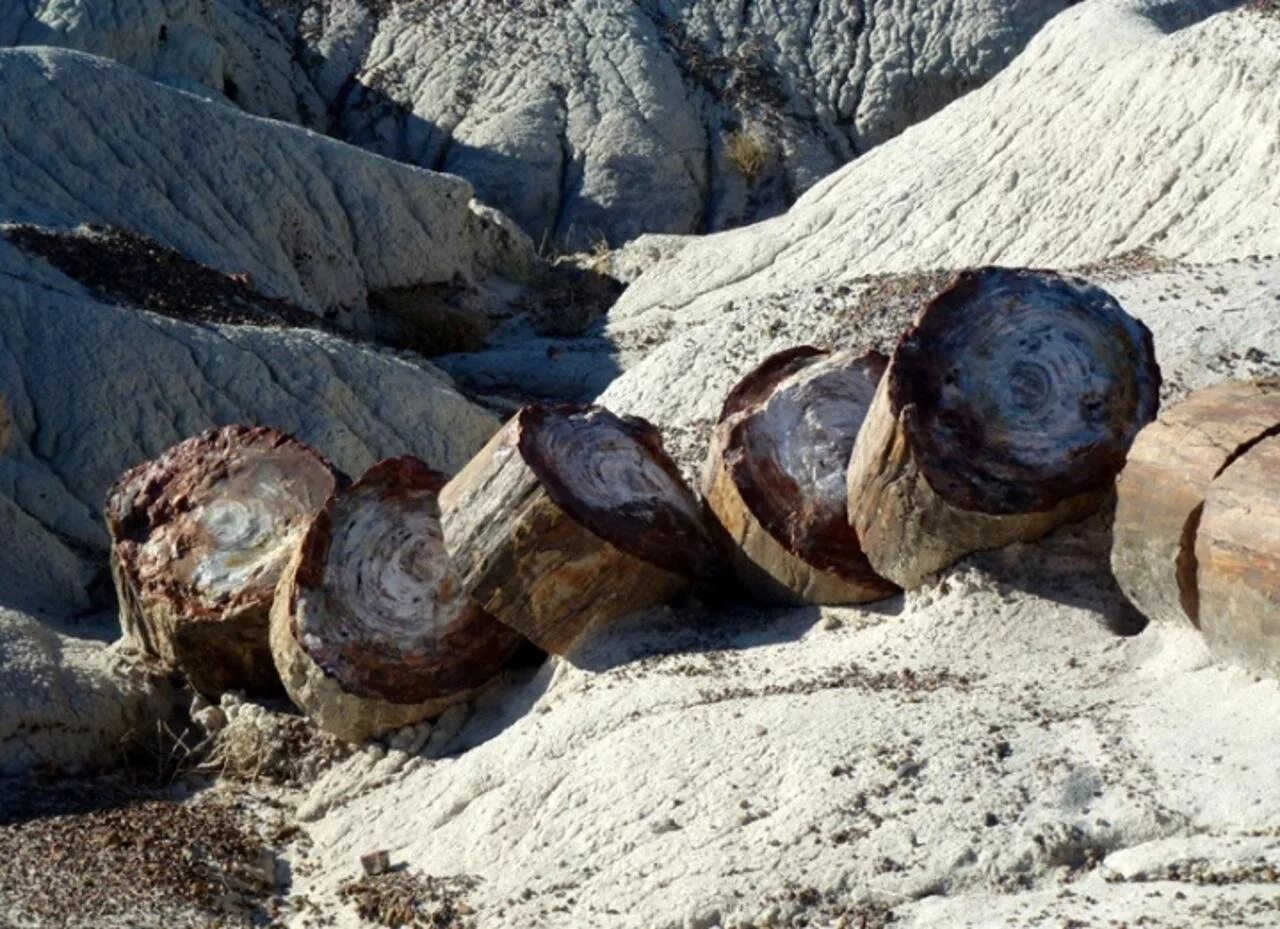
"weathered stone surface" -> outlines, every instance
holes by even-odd
[[[853,444],[888,360],[882,355],[848,350],[832,353],[801,346],[766,358],[735,387],[725,402],[703,475],[703,492],[710,509],[728,537],[730,557],[739,579],[756,595],[771,600],[827,604],[870,602],[893,594],[898,588],[874,574],[848,521],[845,478]]]
[[[519,411],[442,491],[440,500],[445,543],[458,568],[465,589],[488,611],[547,651],[563,655],[591,627],[665,601],[684,589],[715,562],[699,505],[664,451],[655,428],[643,420],[620,418],[600,407],[536,406]]]
[[[921,310],[914,324],[900,339],[859,433],[848,469],[848,513],[874,570],[904,587],[916,586],[931,573],[972,552],[1037,538],[1058,525],[1079,519],[1096,509],[1108,492],[1135,434],[1156,415],[1160,378],[1149,331],[1102,289],[1081,280],[1046,272],[990,268],[964,272]]]
[[[480,609],[463,589],[443,544],[437,495],[447,479],[416,459],[404,457],[379,462],[353,486],[330,499],[299,541],[279,584],[271,617],[271,651],[291,699],[327,731],[356,743],[436,715],[468,698],[500,672],[520,642],[519,636]]]
[[[311,449],[279,431],[263,427],[229,426],[210,430],[179,443],[154,460],[133,467],[120,478],[107,497],[105,522],[112,537],[111,560],[126,643],[182,671],[196,690],[214,700],[230,689],[260,695],[278,693],[279,683],[268,645],[268,616],[277,581],[312,519],[345,478]]]
[[[161,668],[101,642],[66,636],[33,617],[0,604],[0,776],[20,775],[35,769],[46,771],[69,771],[116,764],[143,740],[154,742],[156,721],[168,718],[177,708],[179,690]]]
[[[1212,651],[1228,660],[1272,677],[1280,677],[1280,483],[1280,438],[1271,437],[1248,449],[1213,480],[1207,492],[1195,542],[1200,628]]]
[[[285,298],[343,330],[392,344],[421,343],[423,335],[404,320],[369,308],[369,292],[442,283],[481,289],[494,277],[496,265],[520,265],[534,260],[528,239],[496,222],[490,212],[471,209],[472,188],[465,181],[379,159],[352,147],[285,124],[249,117],[237,110],[164,87],[107,60],[63,49],[0,49],[0,109],[5,115],[7,133],[0,141],[0,222],[25,222],[62,228],[91,223],[133,230],[212,268],[249,279],[263,295]]]
[[[1250,445],[1266,435],[1280,430],[1280,381],[1232,381],[1199,390],[1166,411],[1137,435],[1118,481],[1111,568],[1122,590],[1148,619],[1175,624],[1198,624],[1199,598],[1196,577],[1196,539],[1206,495],[1212,481]]]
[[[456,0],[424,6],[340,0],[282,5],[241,0],[41,0],[0,17],[0,42],[65,45],[121,60],[148,76],[265,114],[325,130],[384,155],[468,178],[483,201],[511,215],[537,240],[587,249],[603,238],[616,245],[643,232],[701,232],[776,214],[824,175],[931,114],[997,73],[1068,0],[913,2],[894,0],[772,5],[709,0],[680,5],[562,0],[498,4],[488,0]]]
[[[864,274],[993,265],[1065,268],[1146,248],[1169,258],[1206,262],[1280,253],[1280,176],[1274,171],[1273,130],[1280,118],[1280,45],[1275,18],[1240,10],[1238,0],[1093,0],[1072,6],[1042,29],[1015,60],[989,83],[813,186],[785,216],[747,228],[698,239],[633,283],[611,314],[609,330],[616,339],[678,319],[682,330],[723,313],[728,306],[775,291],[852,284]],[[1143,139],[1143,158],[1134,157],[1135,139]]]

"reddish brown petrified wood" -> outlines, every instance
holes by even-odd
[[[1130,451],[1125,467],[1118,480],[1112,567],[1120,587],[1139,610],[1152,620],[1177,624],[1198,624],[1199,607],[1196,580],[1196,539],[1206,492],[1214,478],[1247,447],[1280,429],[1280,381],[1254,383],[1228,382],[1198,391],[1167,411],[1140,432]]]
[[[468,697],[502,670],[520,642],[519,636],[484,612],[462,589],[458,575],[444,548],[437,496],[446,478],[413,457],[381,461],[348,489],[334,495],[315,518],[281,578],[272,613],[271,648],[289,696],[325,730],[354,743],[430,717]]]
[[[1253,670],[1272,675],[1280,675],[1280,438],[1270,437],[1247,449],[1212,482],[1206,495],[1195,546],[1199,595],[1200,629],[1214,653]]]
[[[848,477],[848,513],[874,570],[905,587],[915,587],[927,576],[971,552],[1038,537],[1057,526],[1092,513],[1109,492],[1135,434],[1156,415],[1160,378],[1149,331],[1104,291],[1082,280],[1041,271],[988,268],[960,273],[945,290],[925,306],[897,346],[855,444]]]
[[[703,491],[710,509],[731,543],[729,558],[740,581],[759,598],[778,601],[823,604],[858,603],[884,598],[898,589],[874,573],[847,518],[846,471],[855,438],[885,368],[886,358],[874,352],[826,352],[805,345],[770,356],[744,377],[729,395],[714,433],[703,479]]]
[[[517,413],[446,487],[440,496],[446,544],[460,571],[465,588],[491,613],[547,651],[564,654],[589,626],[662,603],[687,587],[715,560],[698,503],[663,449],[656,429],[645,421],[589,406],[530,406]]]
[[[126,471],[108,495],[105,516],[112,539],[112,561],[125,637],[130,644],[183,670],[194,688],[212,698],[232,688],[254,694],[278,693],[280,686],[268,648],[269,609],[278,578],[309,521],[343,478],[314,450],[275,429],[234,425],[214,429],[179,443],[156,459]]]

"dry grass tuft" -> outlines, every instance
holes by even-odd
[[[748,184],[754,184],[761,174],[773,162],[774,154],[770,143],[758,127],[751,127],[730,133],[725,142],[725,155],[730,165],[741,174]]]

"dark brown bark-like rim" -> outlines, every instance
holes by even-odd
[[[699,504],[663,447],[658,429],[640,417],[618,416],[597,405],[531,405],[518,412],[519,449],[523,458],[553,502],[580,525],[622,551],[683,577],[701,577],[715,562],[711,541],[704,525]]]
[[[520,636],[493,618],[462,592],[460,580],[442,542],[437,497],[447,478],[413,457],[403,457],[381,461],[346,491],[335,494],[317,516],[303,540],[290,607],[294,638],[316,665],[348,694],[400,704],[415,704],[465,691],[487,682],[502,670],[522,640]]]
[[[839,351],[831,354],[805,345],[770,356],[740,382],[724,407],[734,419],[725,442],[724,463],[744,503],[763,528],[788,550],[810,564],[855,582],[879,581],[866,559],[856,531],[847,518],[846,470],[856,437],[888,360],[878,352]],[[887,595],[897,588],[882,580]]]
[[[175,445],[155,459],[127,471],[109,492],[105,515],[115,545],[118,562],[144,603],[162,602],[185,621],[215,621],[249,608],[269,606],[276,584],[296,542],[318,509],[344,478],[318,453],[289,435],[268,427],[232,425],[212,429]]]
[[[897,346],[888,375],[892,408],[911,411],[904,425],[922,471],[934,491],[958,509],[1000,515],[1045,511],[1066,498],[1105,487],[1120,469],[1135,434],[1157,414],[1160,375],[1149,331],[1103,290],[1083,280],[1041,270],[982,268],[959,273],[949,287],[927,304]]]

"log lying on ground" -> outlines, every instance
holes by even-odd
[[[381,461],[349,489],[334,496],[317,515],[281,577],[271,617],[271,646],[280,675],[292,700],[327,731],[356,743],[428,718],[469,697],[499,674],[519,644],[521,637],[484,612],[464,591],[442,541],[437,496],[446,478],[412,457]]]
[[[310,520],[343,478],[315,451],[279,431],[263,427],[226,426],[183,441],[158,457],[125,473],[109,493],[105,517],[112,539],[112,564],[126,642],[182,670],[194,688],[212,699],[233,688],[257,695],[279,693],[280,686],[268,645],[269,610],[278,578]]]
[[[1213,481],[1207,493],[1195,545],[1199,599],[1199,627],[1213,652],[1256,671],[1275,676],[1280,675],[1280,481],[1280,438],[1270,437],[1248,449]]]
[[[1199,623],[1195,547],[1205,496],[1214,478],[1251,444],[1280,429],[1280,381],[1255,383],[1229,382],[1198,391],[1164,413],[1137,436],[1118,482],[1111,567],[1121,588],[1137,608],[1151,620],[1182,625]]]
[[[857,439],[848,474],[848,513],[875,571],[907,588],[967,554],[1041,536],[1058,525],[1088,516],[1103,501],[1137,431],[1156,415],[1160,378],[1149,331],[1102,290],[1081,280],[1038,271],[990,268],[961,272],[946,290],[927,304],[898,344]]]
[[[844,351],[829,353],[810,347],[798,347],[770,356],[741,380],[727,398],[714,434],[703,480],[703,491],[709,507],[732,542],[730,557],[738,578],[757,596],[768,600],[821,604],[862,603],[891,596],[898,588],[875,574],[863,553],[857,534],[847,519],[846,473],[855,438],[885,369],[886,359],[881,354]]]
[[[441,497],[445,541],[468,590],[490,612],[545,650],[563,655],[589,626],[667,601],[715,561],[699,505],[663,449],[656,429],[645,421],[586,406],[532,406],[519,411],[445,488]]]

